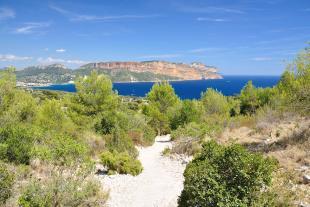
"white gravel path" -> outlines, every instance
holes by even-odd
[[[165,136],[160,136],[156,137],[155,143],[149,147],[139,149],[139,157],[144,169],[142,173],[135,177],[128,175],[114,175],[110,176],[104,175],[99,176],[100,179],[104,188],[110,190],[110,196],[106,206],[113,207],[177,207],[177,200],[183,188],[183,172],[186,166],[184,162],[179,159],[177,160],[162,156],[161,153],[166,147],[171,146],[170,135]]]

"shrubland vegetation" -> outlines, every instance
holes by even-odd
[[[220,139],[224,131],[246,126],[254,129],[254,133],[263,133],[267,127],[277,120],[283,120],[287,113],[308,118],[310,110],[310,52],[307,48],[284,73],[277,85],[272,88],[257,88],[249,81],[238,96],[228,97],[213,89],[209,89],[201,95],[199,100],[180,100],[168,82],[155,83],[144,100],[133,101],[129,98],[119,96],[112,89],[112,81],[105,76],[93,72],[87,77],[81,77],[76,80],[77,93],[62,93],[46,91],[35,91],[16,88],[16,81],[13,68],[0,72],[0,182],[1,186],[0,203],[12,206],[99,206],[105,203],[108,194],[102,191],[94,177],[94,163],[101,163],[106,167],[109,174],[117,173],[137,175],[144,169],[137,159],[138,153],[136,145],[148,146],[153,144],[155,136],[170,133],[174,143],[172,149],[166,149],[163,153],[187,154],[195,158],[189,163],[184,174],[185,178],[184,189],[179,200],[179,206],[290,206],[295,196],[277,196],[281,191],[291,195],[288,188],[278,182],[282,177],[273,180],[273,175],[281,174],[276,163],[269,155],[275,155],[275,148],[287,149],[290,144],[293,150],[300,149],[306,151],[306,146],[310,146],[307,129],[300,139],[287,137],[262,147],[258,144],[240,142],[243,146]],[[310,165],[306,154],[300,159],[306,165]],[[282,132],[275,132],[275,137],[280,139]],[[264,155],[259,153],[270,153]]]
[[[156,135],[155,130],[148,124],[148,118],[141,112],[140,108],[132,108],[127,102],[122,100],[112,89],[112,84],[111,80],[94,72],[86,78],[78,78],[76,82],[77,93],[73,94],[69,93],[43,92],[21,89],[16,87],[16,81],[13,68],[0,72],[0,150],[1,168],[1,203],[16,206],[99,206],[104,203],[107,197],[106,193],[102,192],[98,181],[93,180],[94,166],[96,162],[104,164],[110,172],[127,173],[138,175],[143,169],[140,162],[136,160],[138,153],[135,145],[147,146],[152,144]],[[14,197],[10,196],[14,188]],[[21,172],[17,170],[22,168],[26,169]]]

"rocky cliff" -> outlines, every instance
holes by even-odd
[[[16,71],[17,79],[20,83],[20,85],[25,85],[29,84],[34,85],[58,83],[66,83],[73,80],[78,76],[82,76],[89,75],[94,70],[101,74],[107,75],[114,82],[127,82],[150,81],[173,80],[189,80],[212,79],[218,79],[223,77],[217,73],[217,68],[204,65],[200,63],[185,64],[181,63],[174,63],[159,61],[149,61],[147,62],[108,62],[90,63],[74,70],[67,68],[63,65],[59,64],[55,64],[44,66],[33,66],[25,68],[26,69]]]
[[[147,72],[155,74],[168,76],[173,77],[180,80],[189,80],[212,79],[219,79],[223,77],[217,73],[218,69],[214,67],[203,65],[205,64],[199,63],[186,64],[182,63],[175,63],[160,61],[146,61],[144,62],[106,62],[90,63],[81,67],[81,69],[92,69],[101,70],[99,69],[106,70],[125,70],[137,73],[143,73]]]

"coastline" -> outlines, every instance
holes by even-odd
[[[211,80],[217,80],[224,79],[224,78],[221,74],[220,78],[216,78],[198,79],[180,79],[162,80],[144,81],[116,81],[112,82],[113,84],[115,83],[119,84],[124,83],[128,84],[129,83],[154,83],[163,81],[174,82],[191,81]],[[54,85],[65,85],[74,84],[74,81],[71,81],[63,83],[32,83],[22,82],[18,81],[16,85],[19,87],[46,87]]]

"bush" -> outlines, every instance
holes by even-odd
[[[101,157],[101,161],[103,165],[104,165],[108,168],[109,172],[109,174],[113,174],[115,172],[122,174],[130,174],[135,176],[141,173],[143,169],[143,168],[139,160],[136,160],[131,157],[126,153],[108,152],[109,151],[102,153]]]
[[[68,206],[103,206],[105,203],[108,195],[100,190],[101,187],[98,181],[93,180],[77,174],[67,172],[63,174],[59,173],[54,174],[50,177],[46,179],[40,180],[34,179],[26,186],[18,200],[18,205],[24,207],[37,207]]]
[[[201,147],[201,145],[206,139],[214,136],[219,130],[219,129],[216,125],[212,125],[210,126],[204,123],[205,124],[198,124],[194,122],[193,122],[181,127],[171,133],[171,139],[175,141],[172,148],[171,152],[173,153],[182,154],[192,155],[200,151]]]
[[[203,145],[203,150],[193,161],[189,163],[184,173],[185,180],[184,184],[184,188],[178,201],[180,207],[208,206],[252,206],[258,198],[262,189],[271,184],[272,174],[276,166],[274,159],[266,158],[259,154],[254,154],[247,151],[239,145],[235,144],[227,147],[219,145],[214,141],[210,141]]]
[[[110,151],[115,151],[121,153],[121,152],[125,152],[131,156],[132,158],[136,158],[138,155],[137,149],[136,149],[134,145],[133,140],[131,140],[127,133],[121,129],[117,128],[115,129],[114,129],[111,135],[107,135],[104,137],[106,142],[106,148]]]
[[[230,108],[227,98],[222,93],[215,90],[211,88],[208,88],[206,92],[202,94],[201,100],[205,108],[205,111],[208,113],[206,114],[211,114],[228,115]]]
[[[55,100],[51,99],[53,100],[48,100],[44,101],[42,105],[40,106],[37,114],[36,121],[37,125],[46,131],[73,133],[75,132],[75,127],[73,123],[70,119],[66,114],[66,110],[63,106],[61,102],[62,101]]]
[[[14,180],[13,175],[9,172],[4,164],[0,163],[0,199],[0,205],[3,204],[5,204],[6,200],[10,197],[12,193],[12,189]]]
[[[134,143],[139,145],[148,146],[153,144],[155,140],[156,134],[155,130],[150,126],[147,124],[146,117],[142,114],[131,114],[130,118],[129,116],[128,118],[129,122],[128,123],[128,133],[129,137],[133,140]]]
[[[34,134],[32,132],[31,128],[27,128],[23,126],[17,125],[15,126],[9,126],[5,128],[0,129],[0,145],[1,143],[0,150],[0,154],[1,158],[6,160],[10,162],[14,162],[18,164],[29,164],[29,162],[33,145],[33,138]]]
[[[176,140],[189,137],[194,138],[203,139],[207,132],[207,127],[204,125],[195,123],[195,121],[184,126],[182,126],[175,130],[171,132],[171,138],[172,140]]]
[[[173,113],[170,123],[171,129],[176,129],[180,126],[182,126],[188,123],[193,122],[198,122],[201,120],[200,119],[204,113],[204,110],[202,105],[200,101],[192,100],[184,100],[180,106],[181,107],[175,107],[173,111],[169,112],[172,113]]]
[[[76,164],[80,164],[86,161],[87,161],[88,155],[87,156],[88,151],[85,145],[81,142],[70,137],[66,135],[56,134],[51,138],[47,140],[41,145],[36,145],[34,152],[34,155],[41,159],[52,163],[56,165],[63,166],[71,166]]]

